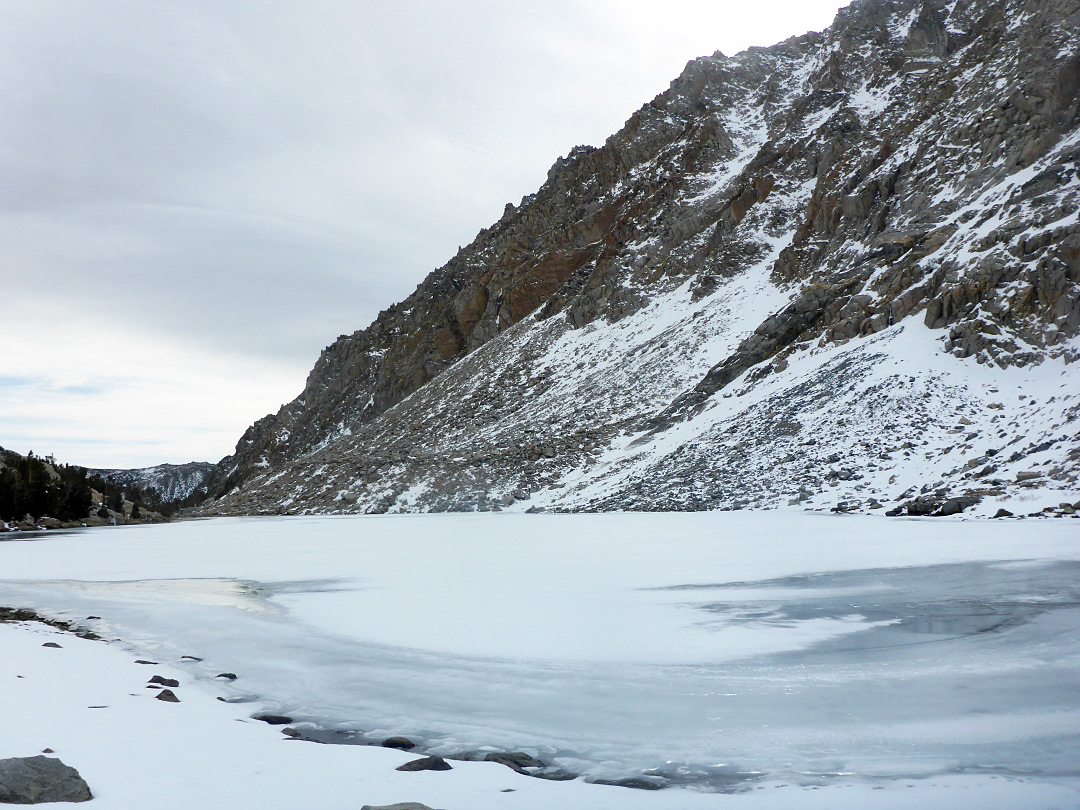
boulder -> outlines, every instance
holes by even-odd
[[[525,768],[539,768],[544,767],[543,763],[530,755],[522,752],[510,752],[506,753],[489,753],[485,756],[484,761],[495,762],[506,766],[520,773],[526,773]]]
[[[451,770],[451,766],[442,757],[436,756],[429,756],[408,762],[395,769],[399,771],[411,772],[428,770],[439,771]]]
[[[906,513],[911,516],[923,516],[932,514],[938,506],[938,502],[934,497],[920,496],[904,505],[906,509]]]
[[[947,500],[934,514],[936,516],[949,516],[961,513],[967,508],[978,503],[979,498],[969,498],[959,497]]]
[[[88,785],[75,768],[66,765],[59,759],[39,755],[32,757],[23,757],[0,759],[0,803],[15,804],[34,804],[56,802],[83,802],[93,798]]]
[[[158,684],[167,687],[179,687],[179,680],[166,678],[159,675],[155,675],[147,682],[150,684]]]
[[[624,787],[642,790],[661,790],[665,785],[659,782],[653,781],[644,778],[632,777],[619,779],[595,779],[591,781],[595,784]]]
[[[406,738],[398,736],[399,737],[392,737],[385,740],[380,744],[384,747],[407,751],[415,748],[415,743]]]
[[[534,777],[550,781],[571,781],[577,779],[579,775],[557,768],[544,770],[529,774]]]
[[[366,805],[362,806],[361,810],[434,810],[423,803],[411,802],[403,802],[389,805],[379,805],[381,806]]]
[[[155,697],[159,700],[172,703],[179,703],[180,701],[178,697],[169,689],[166,688],[159,691]]]

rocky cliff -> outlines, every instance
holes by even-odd
[[[215,465],[207,462],[189,462],[184,464],[163,464],[145,468],[123,469],[89,469],[88,473],[92,476],[97,475],[107,481],[122,486],[133,484],[143,489],[155,489],[163,504],[186,499],[202,487],[208,475],[215,469]]]
[[[719,53],[692,61],[666,91],[641,108],[601,148],[579,147],[553,165],[546,182],[373,323],[324,349],[299,397],[253,425],[211,476],[212,512],[233,513],[542,508],[591,509],[691,509],[794,504],[921,513],[962,509],[982,499],[1035,496],[1068,502],[1077,500],[1080,318],[1080,0],[855,0],[827,30],[727,57]]]

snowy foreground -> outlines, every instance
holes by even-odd
[[[1077,808],[1080,798],[1080,520],[1006,521],[900,520],[793,512],[528,516],[507,514],[219,520],[95,530],[0,543],[0,603],[75,621],[116,643],[88,641],[40,624],[0,625],[0,757],[35,755],[47,747],[82,773],[102,807],[346,807],[416,800],[437,808],[942,808]],[[298,730],[342,730],[353,742],[405,735],[425,754],[520,750],[582,778],[564,783],[528,778],[495,763],[453,761],[449,772],[400,773],[395,767],[419,755],[361,745],[320,745],[290,739],[250,716],[263,711],[291,715]],[[144,684],[154,673],[179,680],[179,705],[158,701]],[[654,792],[590,784],[588,780],[633,778],[675,786]],[[213,678],[225,670],[240,676],[233,683]]]

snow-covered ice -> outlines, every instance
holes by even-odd
[[[78,694],[92,686],[142,694],[98,668],[130,669],[132,653],[171,665],[200,703],[142,709],[164,718],[166,708],[200,713],[188,731],[209,736],[262,708],[375,741],[397,733],[419,740],[425,751],[523,750],[587,778],[648,777],[697,788],[654,793],[525,779],[499,768],[496,777],[517,791],[517,805],[695,807],[720,789],[745,807],[766,807],[797,790],[799,806],[884,806],[905,801],[943,807],[1080,807],[1080,524],[1069,519],[1014,521],[903,520],[779,511],[682,514],[525,515],[513,514],[230,519],[108,529],[0,543],[0,602],[79,621],[120,646],[63,637],[61,656],[81,650]],[[348,757],[377,772],[381,792],[359,802],[419,800],[436,807],[503,806],[485,764],[455,764],[455,771],[486,774],[456,794],[434,775],[398,774],[382,760],[408,756],[364,747],[284,743],[272,729],[244,724],[248,756],[296,757],[292,769],[334,770]],[[32,755],[58,736],[89,749],[93,736],[51,717],[53,692],[3,692],[0,709],[20,734],[4,733],[0,756]],[[40,640],[26,647],[13,627],[0,627],[5,684],[13,667],[36,672]],[[92,782],[101,757],[64,758]],[[114,714],[118,725],[149,722],[130,707]],[[383,796],[404,775],[421,790]],[[259,699],[228,706],[212,701],[218,695]],[[222,670],[241,676],[232,684],[212,680]],[[35,735],[30,751],[19,748],[25,733]],[[342,780],[327,777],[331,797]]]

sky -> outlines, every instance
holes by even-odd
[[[599,145],[643,104],[665,89],[690,59],[718,51],[729,54],[828,26],[841,4],[835,0],[542,0],[397,0],[324,0],[268,4],[251,0],[0,0],[0,446],[91,467],[134,467],[220,458],[230,453],[246,427],[298,395],[321,350],[339,336],[363,328],[500,216],[505,205],[537,190],[553,162],[577,144]]]

